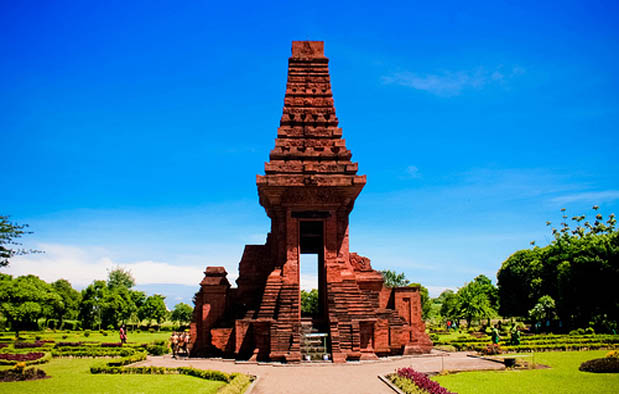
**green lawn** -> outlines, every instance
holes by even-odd
[[[25,337],[28,342],[34,341],[36,336],[40,336],[44,340],[53,340],[57,342],[71,342],[86,341],[109,342],[120,342],[119,334],[115,331],[105,331],[106,336],[96,330],[92,330],[87,338],[84,331],[58,331],[54,332],[50,330],[43,330],[41,331],[25,331],[20,333],[20,336]],[[156,340],[165,340],[169,339],[172,333],[167,331],[163,331],[151,333],[147,331],[136,332],[135,330],[127,332],[128,342],[145,343],[150,343]],[[2,336],[14,336],[14,332],[1,333]]]
[[[499,393],[503,394],[520,393],[559,393],[564,394],[575,393],[619,393],[619,374],[598,374],[581,372],[577,369],[583,361],[603,357],[609,351],[603,350],[596,351],[564,352],[551,352],[535,353],[535,362],[552,367],[549,369],[485,372],[468,372],[434,377],[433,379],[449,390],[462,394],[473,393]]]
[[[95,375],[90,373],[89,367],[98,361],[92,358],[84,359],[77,359],[62,358],[54,359],[48,363],[35,366],[46,371],[51,378],[36,381],[0,383],[0,392],[5,393],[110,393],[214,393],[226,383],[206,380],[189,376],[181,375]]]

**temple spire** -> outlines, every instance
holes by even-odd
[[[357,195],[365,183],[365,176],[356,176],[358,164],[351,162],[352,154],[347,148],[339,127],[333,100],[327,59],[324,55],[324,43],[320,41],[292,41],[292,55],[289,59],[288,74],[283,111],[274,148],[270,154],[270,161],[265,164],[265,176],[258,176],[257,182],[259,189],[265,186],[305,186],[309,184],[317,186],[354,186]]]

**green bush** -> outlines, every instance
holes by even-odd
[[[595,333],[594,329],[591,327],[589,327],[584,330],[584,331],[586,335],[594,335]]]
[[[214,380],[218,381],[229,382],[233,379],[234,375],[228,374],[220,371],[212,370],[202,370],[189,367],[180,367],[175,369],[181,374],[198,377],[203,379],[210,380]]]
[[[159,355],[167,354],[169,351],[168,347],[164,345],[161,345],[151,344],[146,346],[146,351],[147,349],[148,354],[156,356],[161,356]]]
[[[83,334],[85,337],[89,337],[91,333],[90,330],[85,330]]]
[[[579,370],[584,372],[605,373],[619,373],[619,358],[607,357],[608,358],[595,359],[586,361],[580,365]]]

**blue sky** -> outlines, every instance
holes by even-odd
[[[233,280],[244,243],[263,243],[270,224],[257,200],[255,181],[272,149],[283,104],[287,65],[292,40],[324,40],[330,67],[336,110],[349,148],[368,182],[351,215],[351,249],[372,259],[374,268],[399,270],[437,294],[444,288],[457,288],[482,272],[493,279],[501,263],[514,251],[528,247],[531,239],[545,245],[551,237],[545,221],[559,222],[561,207],[571,214],[591,214],[591,205],[600,204],[602,214],[619,213],[619,162],[617,158],[619,111],[619,11],[615,2],[443,2],[439,5],[366,2],[259,3],[185,2],[57,2],[3,3],[0,7],[0,140],[3,156],[0,166],[5,190],[0,197],[0,212],[32,227],[25,245],[44,249],[46,254],[20,257],[5,271],[14,274],[37,273],[47,281],[65,277],[79,287],[104,276],[107,268],[119,265],[132,269],[141,289],[168,294],[168,304],[190,300],[206,265],[225,265]]]

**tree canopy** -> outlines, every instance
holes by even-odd
[[[180,303],[175,305],[173,310],[171,314],[171,320],[179,323],[180,324],[187,324],[192,321],[193,308],[187,304],[184,303]]]
[[[485,275],[480,275],[471,282],[460,288],[456,294],[457,298],[456,309],[456,317],[466,319],[468,327],[474,321],[493,317],[497,313],[492,301],[496,294],[496,289]]]
[[[158,294],[154,294],[154,295],[147,297],[143,305],[138,309],[138,315],[141,320],[154,320],[160,323],[164,321],[167,315],[167,309],[164,302],[165,297]]]
[[[518,251],[508,258],[497,273],[501,313],[506,316],[525,316],[538,302],[542,296],[548,295],[556,302],[557,316],[567,328],[585,327],[589,325],[596,326],[596,330],[609,330],[619,318],[619,294],[615,289],[619,279],[619,231],[615,230],[616,220],[614,214],[609,215],[605,222],[601,214],[595,213],[591,222],[587,221],[585,215],[573,216],[570,221],[576,226],[571,228],[567,215],[563,209],[563,220],[557,228],[552,228],[553,240],[548,246]]]
[[[55,291],[53,287],[36,276],[32,275],[21,276],[17,278],[13,279],[10,275],[0,274],[0,311],[14,330],[31,329],[37,329],[37,320],[40,318],[50,318],[59,310],[64,308],[62,297]]]
[[[131,289],[136,284],[133,276],[129,270],[126,270],[120,267],[118,267],[109,271],[108,272],[108,278],[107,283],[109,288],[117,288],[121,287],[127,289]]]

